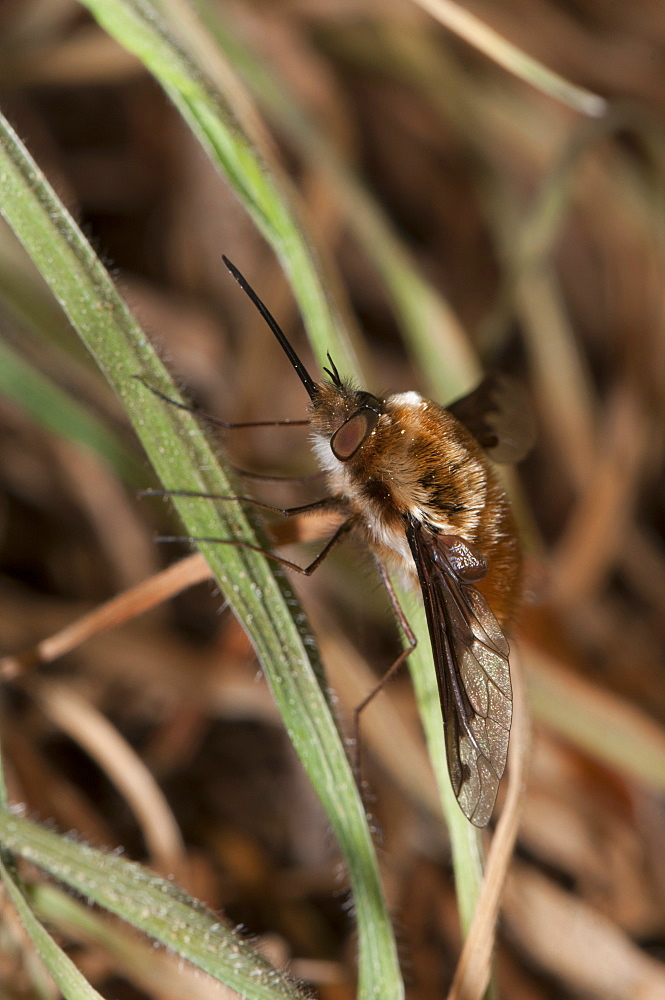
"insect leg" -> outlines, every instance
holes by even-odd
[[[270,421],[239,422],[235,423],[225,421],[207,412],[173,399],[151,385],[138,375],[132,376],[154,395],[170,405],[190,413],[210,424],[230,430],[266,426],[307,426],[311,422],[307,419],[297,420],[289,419]]]
[[[319,566],[342,537],[349,532],[353,525],[353,520],[349,519],[340,525],[321,551],[310,564],[304,567],[269,551],[263,549],[259,546],[240,539],[223,539],[212,537],[157,536],[154,541],[168,543],[186,541],[230,545],[256,552],[285,567],[309,577]]]
[[[318,470],[314,472],[300,476],[267,475],[246,470],[232,465],[231,467],[236,474],[242,477],[261,481],[297,483],[312,481],[320,478],[325,474],[323,470]]]
[[[354,738],[355,754],[354,767],[356,778],[360,785],[360,717],[362,712],[370,703],[392,677],[398,672],[417,645],[417,639],[400,604],[392,583],[383,565],[377,558],[376,563],[380,575],[401,628],[408,644],[380,679],[376,685],[354,710]]]
[[[302,505],[286,508],[281,508],[255,500],[254,498],[242,496],[210,494],[186,490],[172,490],[146,489],[138,491],[140,496],[185,497],[201,499],[208,499],[218,501],[232,501],[244,503],[266,511],[288,517],[308,513],[319,510],[330,510],[339,509],[340,503],[339,499],[335,497],[328,497]]]

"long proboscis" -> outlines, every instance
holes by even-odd
[[[302,382],[312,401],[317,397],[317,386],[277,322],[268,309],[238,269],[226,256],[222,255],[223,261],[231,274],[256,307],[282,347],[298,376]]]

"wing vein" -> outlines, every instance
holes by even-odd
[[[482,573],[481,557],[462,538],[439,535],[426,524],[410,520],[407,524],[407,536],[419,576],[428,625],[444,721],[448,768],[453,789],[463,812],[475,825],[484,826],[489,820],[506,763],[512,708],[508,663],[508,644],[492,611],[479,590],[464,577],[465,567],[472,565]]]

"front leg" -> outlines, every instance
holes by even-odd
[[[344,509],[344,501],[338,497],[327,497],[305,504],[292,507],[282,508],[259,501],[253,498],[244,496],[212,494],[186,490],[174,490],[147,489],[138,491],[140,496],[183,497],[187,498],[206,499],[227,502],[238,502],[247,504],[266,511],[288,517],[319,511],[328,510],[332,511]]]

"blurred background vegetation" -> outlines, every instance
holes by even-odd
[[[510,371],[526,382],[538,425],[538,444],[517,472],[516,496],[528,552],[527,596],[515,637],[529,689],[534,728],[517,853],[507,884],[498,948],[499,994],[512,999],[665,996],[665,477],[664,472],[665,12],[655,0],[625,5],[539,0],[467,4],[487,25],[583,91],[551,95],[508,72],[449,31],[407,0],[211,2],[198,10],[251,95],[244,124],[260,132],[298,194],[300,212],[355,339],[372,391],[419,389],[445,403],[472,384],[478,365]],[[49,684],[56,680],[112,722],[157,778],[185,839],[181,884],[248,930],[276,962],[286,961],[327,1000],[354,996],[354,932],[334,842],[280,723],[246,636],[210,584],[201,584],[161,607],[95,638],[21,683],[6,682],[2,695],[2,732],[10,794],[35,817],[146,861],[146,830],[109,772],[102,728],[59,710]],[[73,1],[6,0],[0,9],[0,100],[3,110],[111,270],[123,294],[192,400],[224,420],[302,418],[305,393],[221,263],[222,251],[236,261],[309,362],[294,300],[271,252],[153,79]],[[0,643],[4,654],[20,652],[173,560],[175,553],[153,543],[154,532],[178,530],[166,504],[136,497],[155,482],[117,402],[5,227],[0,234]],[[406,673],[366,713],[364,756],[381,843],[384,884],[397,930],[409,998],[425,1000],[446,995],[460,945],[450,862]],[[299,592],[314,618],[342,721],[399,648],[391,612],[361,552],[342,548]],[[305,429],[264,429],[227,434],[219,445],[240,468],[289,476],[314,472]],[[103,995],[126,999],[185,995],[175,981],[149,988],[135,967],[71,932],[70,951]],[[0,981],[8,997],[37,996],[32,960],[9,918],[0,940]],[[276,504],[304,502],[320,485],[250,483],[254,495]],[[410,336],[409,315],[426,306],[438,323],[425,346]],[[409,752],[395,738],[394,710]]]

